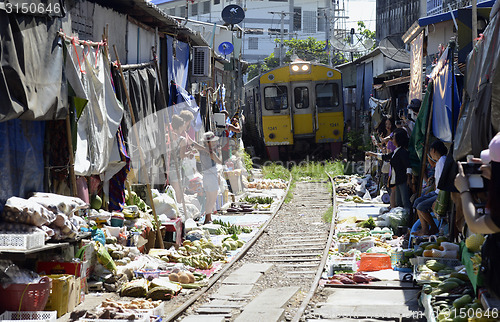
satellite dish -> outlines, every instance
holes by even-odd
[[[352,33],[346,35],[340,34],[335,35],[331,40],[332,47],[339,51],[352,53],[359,52],[368,51],[373,47],[374,43],[372,39],[364,37],[362,34]]]
[[[223,42],[218,46],[218,50],[221,54],[226,55],[230,54],[233,52],[234,48],[233,44],[229,42]]]
[[[244,11],[240,6],[231,4],[225,7],[222,11],[222,18],[226,24],[232,25],[240,23],[245,17],[245,15]]]

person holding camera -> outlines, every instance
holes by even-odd
[[[479,216],[476,211],[471,194],[471,190],[469,179],[471,174],[465,175],[464,166],[460,161],[458,164],[458,173],[455,179],[455,186],[460,193],[463,209],[464,216],[467,224],[470,230],[475,233],[488,234],[495,234],[500,232],[500,131],[491,141],[488,149],[481,152],[481,159],[482,164],[479,169],[482,173],[483,177],[490,180],[489,192],[485,215]]]
[[[470,180],[471,174],[466,174],[466,172],[476,172],[474,171],[464,171],[464,165],[458,162],[458,173],[455,179],[455,186],[460,194],[465,220],[470,230],[475,233],[483,234],[487,234],[486,239],[481,249],[481,258],[482,256],[481,270],[484,280],[484,284],[491,293],[500,299],[500,256],[497,255],[500,251],[500,132],[489,142],[489,149],[485,150],[481,152],[481,160],[482,164],[479,169],[483,177],[489,179],[488,196],[486,206],[485,213],[480,215],[476,210],[472,197],[471,192],[474,182]],[[470,164],[466,163],[466,168],[470,168]]]

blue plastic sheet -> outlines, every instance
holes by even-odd
[[[6,200],[12,196],[16,196],[25,198],[30,192],[43,191],[44,185],[44,161],[43,156],[45,129],[45,122],[41,121],[25,121],[17,119],[4,122],[0,122],[0,211],[3,210]]]
[[[458,95],[458,89],[456,80],[453,74],[453,66],[451,65],[448,53],[450,49],[447,49],[443,54],[437,65],[433,71],[431,76],[434,81],[433,109],[432,128],[434,136],[444,142],[451,142],[454,136],[458,119],[460,107],[460,99]]]

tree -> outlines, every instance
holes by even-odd
[[[372,39],[373,43],[372,47],[367,50],[368,52],[376,48],[376,34],[375,32],[368,29],[363,21],[358,21],[357,24],[358,25],[357,32],[359,35],[363,36],[364,39]],[[363,56],[366,52],[353,54],[354,58],[359,58]]]
[[[306,39],[296,39],[284,40],[283,44],[285,48],[287,48],[283,61],[287,63],[291,62],[293,56],[296,55],[300,60],[323,63],[328,65],[329,61],[328,54],[325,41],[317,41],[314,37],[309,37]],[[255,64],[251,64],[248,69],[248,78],[249,80],[258,75],[274,68],[279,67],[279,57],[275,57],[274,52],[271,55],[264,59],[264,62],[259,62]],[[332,65],[335,66],[343,63],[347,61],[341,53],[335,52],[332,55]],[[278,38],[276,41],[279,45],[280,41]]]

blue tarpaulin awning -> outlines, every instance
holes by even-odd
[[[429,25],[434,24],[441,22],[452,20],[452,17],[450,12],[443,12],[445,13],[437,14],[438,15],[429,16],[418,19],[418,23],[420,27],[424,27]],[[486,8],[494,6],[495,0],[486,0],[488,1],[479,2],[477,5],[478,8]],[[453,10],[453,13],[456,18],[457,12],[457,10]],[[469,7],[471,6],[467,7],[465,8],[471,8]]]

